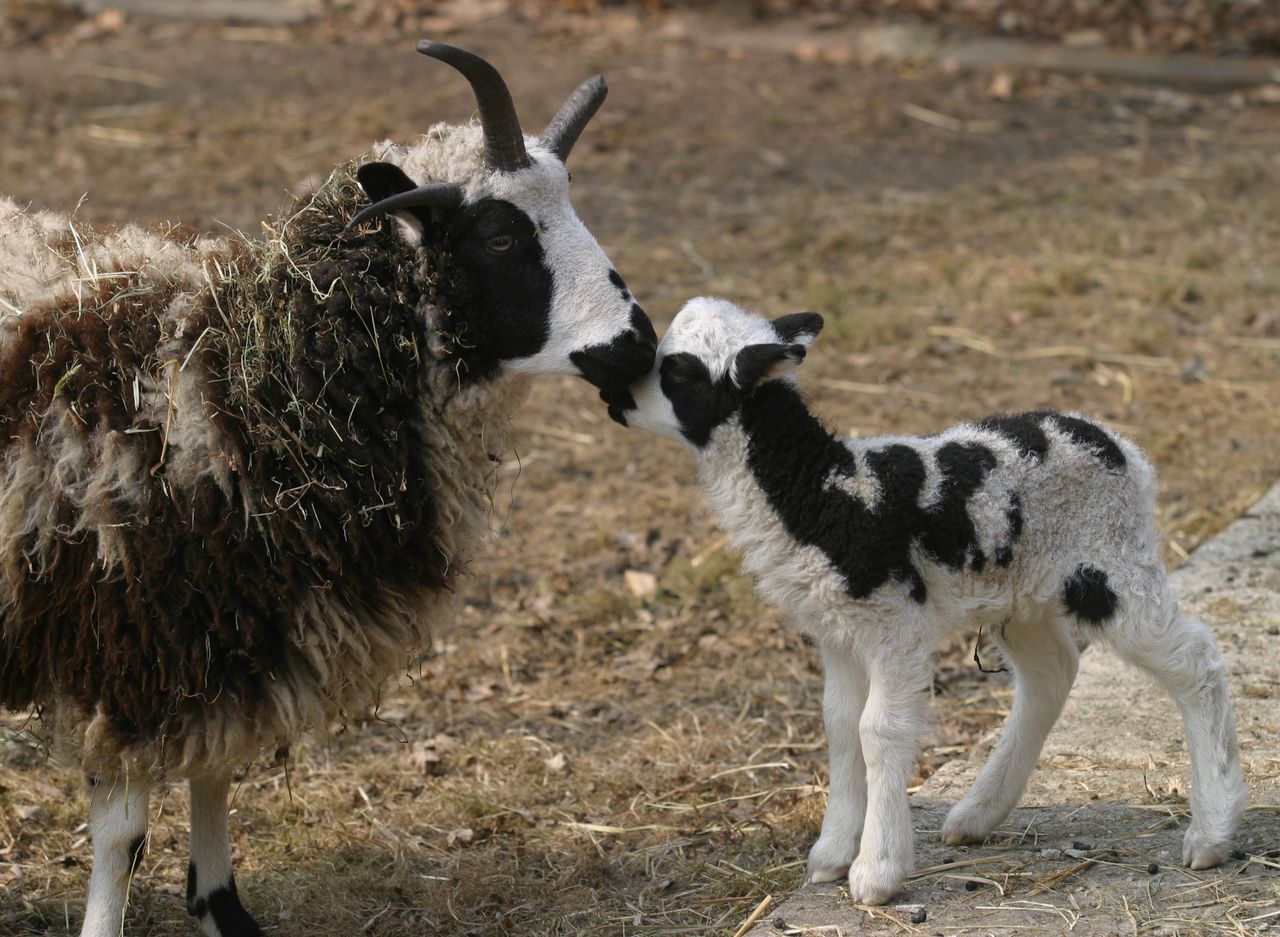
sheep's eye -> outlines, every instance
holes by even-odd
[[[516,237],[510,234],[502,234],[487,239],[485,243],[485,249],[491,253],[498,254],[506,253],[513,249],[517,243]]]

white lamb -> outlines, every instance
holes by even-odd
[[[1223,659],[1208,628],[1179,611],[1161,562],[1154,518],[1155,472],[1135,444],[1078,415],[1044,412],[999,416],[925,437],[837,438],[809,412],[791,377],[824,324],[816,313],[799,313],[768,321],[722,300],[698,297],[684,307],[659,345],[656,368],[610,411],[616,420],[686,442],[698,456],[700,484],[762,593],[819,642],[826,672],[824,715],[830,753],[830,795],[820,837],[808,856],[809,876],[819,883],[847,875],[853,900],[878,905],[899,891],[912,868],[912,828],[906,791],[926,721],[934,650],[942,636],[962,628],[988,628],[1013,670],[1016,694],[1008,725],[970,793],[950,811],[941,833],[947,843],[980,843],[1015,806],[1077,673],[1077,636],[1102,639],[1165,686],[1182,712],[1191,751],[1192,814],[1182,858],[1193,870],[1215,866],[1227,858],[1246,798]]]

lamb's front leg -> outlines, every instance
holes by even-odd
[[[187,881],[187,906],[189,914],[197,918],[204,933],[209,937],[260,937],[260,927],[240,904],[231,865],[228,825],[228,795],[230,783],[230,774],[190,780],[191,822],[191,853]]]
[[[117,937],[121,934],[131,878],[142,858],[145,848],[151,782],[144,779],[120,776],[108,779],[89,780],[90,806],[90,832],[93,848],[93,863],[81,937]]]
[[[850,867],[848,878],[852,900],[868,904],[883,904],[899,891],[913,866],[913,830],[906,787],[916,762],[920,741],[926,722],[931,671],[929,659],[914,652],[892,654],[888,648],[874,660],[868,661],[869,695],[860,722],[860,734],[866,766],[868,794],[866,817],[858,855]]]
[[[859,723],[867,697],[867,678],[861,663],[849,653],[823,645],[822,650],[825,678],[823,702],[823,715],[828,747],[830,776],[828,802],[820,836],[809,853],[807,874],[814,883],[832,882],[845,877],[858,851],[867,805],[866,769],[859,732]]]

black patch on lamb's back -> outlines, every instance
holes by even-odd
[[[833,473],[852,478],[859,471],[853,453],[810,414],[793,387],[777,381],[764,384],[743,402],[740,419],[748,438],[748,466],[790,535],[799,542],[819,548],[842,573],[851,597],[864,598],[890,581],[906,583],[910,596],[919,603],[928,599],[924,579],[911,558],[916,547],[956,572],[986,568],[987,560],[968,509],[969,500],[999,463],[994,452],[977,443],[946,443],[935,453],[940,477],[939,497],[928,509],[919,505],[927,478],[925,458],[935,458],[911,445],[896,442],[867,452],[864,460],[878,493],[873,507],[835,486],[825,485]],[[1004,545],[997,554],[997,565],[1007,566],[1012,559],[1011,545]],[[1019,509],[1015,498],[1009,510]]]
[[[1049,441],[1042,427],[1043,420],[1050,415],[1050,411],[1036,411],[1022,413],[997,415],[989,417],[976,424],[979,428],[996,433],[1009,440],[1016,448],[1020,455],[1031,458],[1038,462],[1043,460],[1049,449]]]
[[[1087,564],[1082,564],[1065,579],[1063,586],[1063,600],[1066,610],[1083,622],[1095,626],[1104,624],[1114,616],[1118,607],[1118,596],[1111,587],[1106,573],[1102,570]]]
[[[1090,451],[1108,469],[1115,472],[1123,472],[1128,462],[1121,448],[1109,434],[1097,425],[1081,418],[1056,413],[1050,415],[1049,419],[1076,444]]]
[[[998,462],[990,449],[975,443],[953,443],[944,444],[935,455],[941,475],[940,495],[936,504],[926,512],[928,522],[921,524],[921,544],[926,551],[953,571],[961,569],[974,551],[979,552],[977,531],[968,511],[968,502]],[[980,563],[975,569],[983,568]]]

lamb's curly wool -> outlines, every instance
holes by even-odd
[[[483,384],[458,380],[448,326],[455,307],[447,254],[429,251],[421,269],[415,251],[389,224],[343,232],[362,195],[349,163],[259,240],[203,238],[177,229],[88,229],[71,219],[0,202],[0,559],[0,706],[40,709],[59,735],[82,741],[81,762],[90,774],[132,767],[179,777],[251,759],[370,706],[389,675],[408,666],[454,609],[452,586],[480,539],[505,423],[526,390],[521,377]],[[430,151],[455,180],[479,172],[477,128],[439,128]]]

